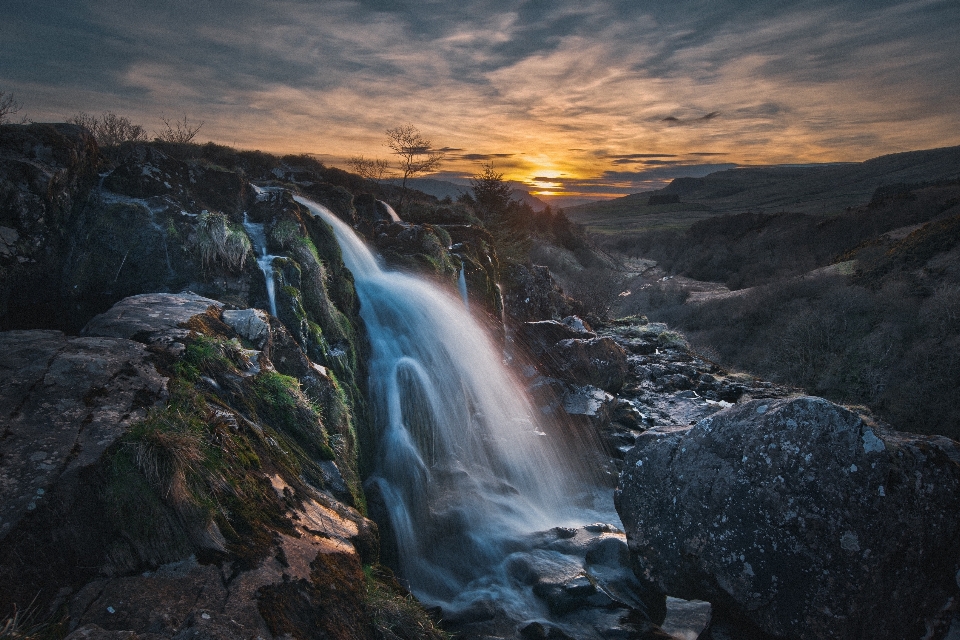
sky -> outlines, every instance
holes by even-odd
[[[280,153],[311,153],[330,165],[343,166],[347,157],[389,158],[385,130],[410,123],[446,155],[439,177],[465,178],[482,170],[485,163],[544,198],[598,199],[658,188],[673,178],[746,165],[860,161],[888,153],[960,144],[960,3],[956,0],[867,1],[677,0],[388,1],[248,0],[0,0],[0,91],[12,92],[23,107],[20,115],[35,121],[61,121],[79,112],[121,114],[155,132],[162,116],[204,123],[197,140]]]

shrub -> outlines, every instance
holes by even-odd
[[[117,147],[126,142],[145,142],[147,138],[146,131],[142,126],[132,123],[129,118],[110,112],[105,112],[99,117],[80,112],[68,120],[68,122],[82,126],[92,134],[100,147]]]
[[[197,247],[204,268],[209,268],[215,265],[221,266],[229,270],[239,271],[243,269],[248,253],[252,250],[252,245],[244,230],[240,226],[230,222],[229,218],[224,213],[204,211],[199,217],[197,225]]]

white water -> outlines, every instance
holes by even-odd
[[[448,605],[464,592],[488,581],[516,541],[527,533],[573,522],[583,514],[571,506],[575,496],[590,492],[575,464],[563,457],[564,444],[556,428],[539,423],[535,412],[516,380],[502,362],[500,352],[457,297],[413,275],[383,270],[374,256],[347,224],[320,205],[298,196],[296,200],[333,226],[345,264],[352,271],[371,343],[370,397],[374,403],[379,441],[373,479],[386,501],[400,556],[400,571],[420,599]]]
[[[394,222],[401,222],[401,219],[394,209],[390,205],[384,201],[378,201],[385,209],[390,218]]]
[[[273,266],[273,260],[278,256],[268,255],[265,233],[264,224],[250,222],[245,212],[243,225],[257,252],[257,263],[264,275],[271,315],[277,316],[275,285]],[[258,190],[258,197],[261,192]]]
[[[465,266],[463,262],[461,262],[461,266],[458,278],[458,289],[464,306],[469,313],[470,306],[469,303],[467,286],[465,274]]]

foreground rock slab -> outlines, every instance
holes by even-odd
[[[860,416],[820,398],[802,397],[778,400],[753,400],[713,415],[690,427],[661,427],[644,432],[626,458],[616,497],[638,576],[662,592],[677,597],[710,601],[721,614],[746,620],[767,634],[787,638],[942,638],[960,593],[960,444],[948,439],[892,432],[864,421]]]

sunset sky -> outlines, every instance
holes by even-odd
[[[325,163],[341,166],[348,155],[388,158],[384,130],[405,123],[415,124],[436,147],[448,149],[441,176],[470,176],[492,159],[495,169],[541,193],[599,198],[657,188],[664,180],[738,165],[857,161],[887,153],[960,144],[960,4],[957,0],[794,2],[766,0],[574,1],[261,1],[0,0],[0,91],[13,92],[32,121],[60,121],[80,111],[124,114],[154,132],[161,114],[205,122],[198,139],[275,152],[316,153]]]

